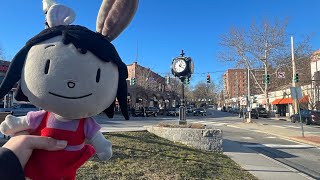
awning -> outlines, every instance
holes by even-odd
[[[293,99],[291,98],[281,98],[279,99],[275,99],[272,103],[273,105],[280,104],[291,104],[293,103]],[[308,103],[309,101],[309,96],[307,95],[303,96],[299,101],[301,103]]]

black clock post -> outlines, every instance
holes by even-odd
[[[179,109],[179,124],[185,124],[187,123],[186,118],[186,110],[184,92],[184,85],[186,78],[190,78],[192,73],[193,73],[194,68],[192,60],[190,57],[185,57],[184,54],[184,50],[182,50],[180,56],[173,59],[171,66],[171,70],[173,75],[181,80],[182,86],[182,92],[181,101]]]

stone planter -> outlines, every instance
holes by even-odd
[[[221,153],[223,152],[222,143],[222,130],[216,129],[205,129],[183,128],[175,128],[167,127],[151,126],[147,126],[146,128],[149,132],[153,133],[158,136],[175,142],[179,142],[181,143],[197,149],[214,152]]]

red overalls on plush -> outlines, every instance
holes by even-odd
[[[34,180],[71,180],[75,179],[76,174],[76,170],[90,158],[95,152],[94,148],[90,145],[85,144],[82,149],[75,151],[60,150],[58,151],[34,150],[28,162],[25,167],[25,176]],[[59,140],[65,140],[68,142],[68,146],[74,146],[83,144],[85,139],[84,129],[85,119],[79,120],[78,128],[74,132],[72,131],[50,128],[47,127],[47,123],[49,118],[49,112],[47,112],[41,123],[36,130],[31,134],[36,135],[52,137]]]

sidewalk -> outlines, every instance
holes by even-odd
[[[244,147],[240,144],[232,141],[224,140],[223,144],[223,148],[224,154],[230,157],[234,161],[238,164],[244,169],[248,171],[253,175],[259,179],[262,180],[297,180],[314,179],[306,175],[281,163],[262,154],[256,152],[248,148]]]

